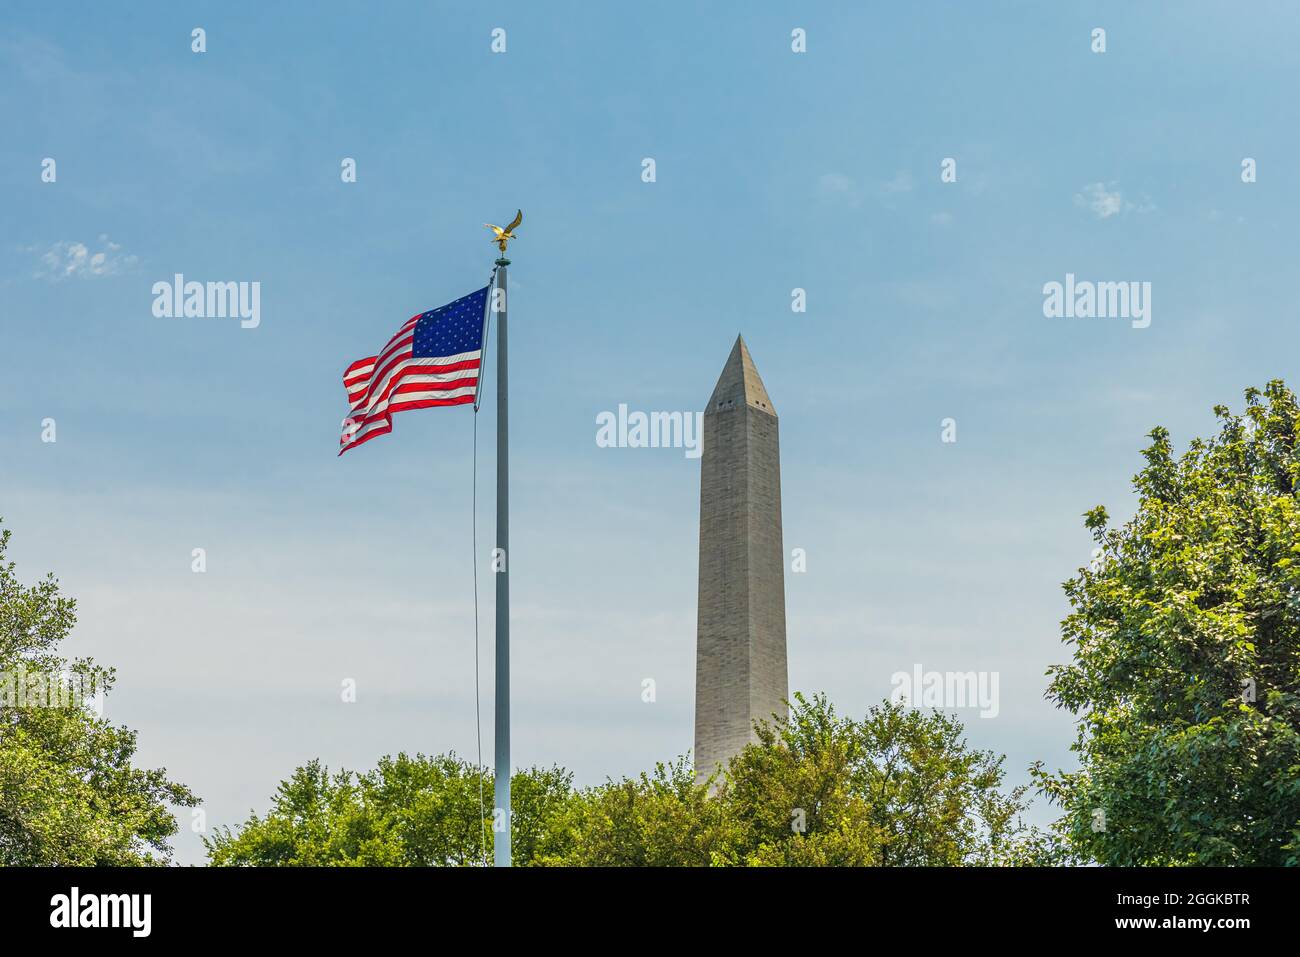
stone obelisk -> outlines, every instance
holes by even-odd
[[[778,418],[743,339],[738,337],[704,412],[701,472],[699,572],[694,759],[698,779],[704,779],[755,739],[752,722],[786,716],[788,698]]]

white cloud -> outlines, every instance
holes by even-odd
[[[1153,211],[1156,207],[1147,196],[1143,195],[1140,201],[1126,200],[1115,182],[1107,184],[1098,182],[1086,185],[1080,193],[1075,194],[1074,201],[1077,206],[1086,207],[1097,219],[1106,219],[1124,213],[1145,213]]]
[[[818,181],[818,190],[821,197],[846,203],[853,208],[859,206],[865,197],[873,197],[882,200],[911,192],[915,183],[909,170],[901,170],[890,180],[883,182],[869,182],[865,189],[852,178],[844,174],[836,172],[828,172],[821,175]]]
[[[824,173],[818,179],[818,191],[822,198],[856,207],[862,204],[863,199],[875,199],[884,202],[893,196],[899,196],[913,190],[914,180],[905,168],[886,182],[869,182],[864,186],[859,186],[856,180],[842,173]]]
[[[901,170],[889,181],[883,185],[882,192],[887,195],[910,192],[913,186],[913,181],[911,173],[907,170]]]
[[[819,178],[818,185],[819,194],[824,198],[846,203],[851,207],[856,207],[861,204],[862,197],[861,192],[854,180],[848,176],[838,172],[829,172],[824,174]]]
[[[843,174],[831,172],[822,175],[819,182],[820,187],[824,192],[837,193],[848,193],[853,191],[854,187],[853,180]]]
[[[1095,183],[1085,186],[1082,192],[1075,195],[1075,205],[1086,206],[1098,219],[1105,219],[1118,214],[1122,211],[1123,201],[1121,193],[1117,190],[1108,190],[1103,183]]]
[[[133,268],[138,261],[137,256],[123,252],[121,245],[110,240],[107,235],[101,233],[93,251],[89,245],[79,241],[61,241],[53,243],[40,254],[40,263],[33,277],[45,278],[55,281],[71,278],[88,279],[115,275]],[[29,246],[26,251],[35,252],[41,247]]]

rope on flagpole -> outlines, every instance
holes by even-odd
[[[481,388],[489,338],[491,311],[490,307],[491,293],[497,270],[494,266],[489,283],[481,343],[480,367],[473,409],[472,502],[472,537],[474,597],[474,630],[476,757],[476,768],[479,790],[480,818],[480,858],[483,866],[487,867],[486,848],[486,823],[483,784],[480,690],[480,648],[479,625],[477,524],[477,416],[480,404]]]
[[[480,858],[482,865],[486,867],[483,779],[481,730],[479,643],[478,559],[477,540],[477,408],[473,414],[472,520],[474,600],[474,656],[475,692],[476,760],[476,771],[479,787],[480,821]]]

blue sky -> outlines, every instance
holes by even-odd
[[[1212,406],[1292,370],[1297,318],[1293,279],[1300,19],[1287,4],[824,4],[768,10],[749,5],[524,3],[96,5],[71,17],[45,5],[14,3],[0,45],[0,345],[0,508],[27,578],[54,571],[80,603],[81,623],[69,647],[120,669],[107,714],[140,730],[141,761],[164,766],[204,797],[210,826],[265,807],[277,781],[310,757],[361,768],[396,750],[475,754],[470,512],[471,414],[465,408],[399,415],[393,434],[336,459],[344,366],[375,351],[405,318],[481,286],[495,256],[481,223],[526,214],[511,256],[515,756],[520,764],[564,764],[588,784],[680,754],[691,746],[699,463],[676,450],[597,448],[596,415],[610,409],[701,410],[738,332],[743,332],[780,416],[786,547],[807,550],[808,572],[786,576],[791,689],[825,692],[851,714],[887,696],[896,670],[994,670],[1001,676],[998,718],[962,711],[972,743],[1006,753],[1012,782],[1037,758],[1068,767],[1071,720],[1042,699],[1047,665],[1064,660],[1061,583],[1090,555],[1080,513],[1101,502],[1124,518],[1145,432],[1162,423],[1178,445],[1213,428]],[[153,317],[151,285],[179,272],[191,279],[261,282],[261,324]],[[1152,283],[1152,323],[1043,317],[1042,286],[1065,277]],[[492,403],[480,423],[480,541],[491,530]],[[484,749],[490,755],[490,594],[484,581]],[[183,862],[203,860],[189,827],[176,842]],[[340,182],[342,158],[357,159],[358,182]],[[357,703],[339,702],[342,679],[358,681]],[[1241,182],[1242,158],[1258,161],[1258,183]],[[190,52],[193,27],[207,30],[207,53]],[[939,182],[944,157],[957,159],[957,182]],[[939,441],[943,418],[957,420],[957,443]],[[207,573],[190,572],[194,547],[207,549]],[[1092,28],[1107,29],[1107,52],[1090,51]],[[791,289],[806,289],[807,313],[791,312]],[[790,51],[793,28],[807,30],[807,53]],[[40,181],[44,157],[57,160],[57,182]],[[44,418],[57,420],[57,443],[40,441]],[[640,700],[645,677],[657,681],[657,702]],[[489,49],[496,27],[506,30],[506,53]]]

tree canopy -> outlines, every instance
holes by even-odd
[[[265,816],[251,815],[239,829],[219,828],[205,842],[211,864],[221,866],[469,866],[492,860],[492,775],[451,754],[430,757],[404,754],[383,758],[374,770],[362,773],[341,770],[332,774],[317,760],[297,769],[278,789]],[[520,861],[530,861],[554,853],[554,838],[548,829],[571,794],[571,775],[557,768],[521,771],[512,778],[514,814],[513,849]]]
[[[1073,610],[1063,623],[1061,637],[1075,649],[1072,663],[1051,668],[1050,699],[1081,717],[1075,744],[1081,766],[1077,772],[1050,774],[1040,766],[1034,771],[1042,788],[1065,812],[1056,831],[1077,859],[1112,865],[1300,864],[1300,503],[1298,499],[1300,418],[1295,395],[1278,380],[1247,392],[1242,415],[1216,406],[1220,431],[1208,440],[1194,439],[1183,456],[1175,456],[1167,429],[1153,429],[1144,467],[1133,481],[1139,502],[1133,520],[1114,528],[1100,505],[1084,516],[1097,544],[1094,561],[1063,586]]]
[[[52,575],[28,587],[18,581],[14,562],[5,562],[11,533],[0,527],[0,865],[132,865],[168,863],[172,855],[167,841],[178,829],[169,805],[192,806],[198,801],[188,789],[167,779],[165,769],[145,770],[132,766],[137,735],[126,727],[112,725],[89,708],[87,695],[103,696],[111,689],[115,673],[87,659],[64,660],[57,648],[75,627],[75,602],[62,596]]]
[[[797,695],[788,721],[760,727],[759,740],[736,757],[720,780],[698,783],[687,759],[657,766],[653,771],[585,789],[572,788],[572,775],[558,768],[527,770],[513,776],[515,862],[543,866],[945,865],[1017,863],[1043,859],[1043,837],[1020,822],[1024,788],[1002,791],[1002,758],[966,747],[959,722],[941,713],[916,711],[886,702],[870,709],[862,720],[842,719],[822,695],[809,700]],[[297,770],[279,789],[266,816],[252,815],[238,831],[220,830],[207,842],[211,863],[221,865],[468,865],[480,862],[479,837],[486,832],[485,858],[491,859],[491,817],[479,813],[480,770],[452,755],[433,757],[385,757],[373,772],[329,774],[317,761]],[[491,802],[492,774],[480,772],[486,802]]]

